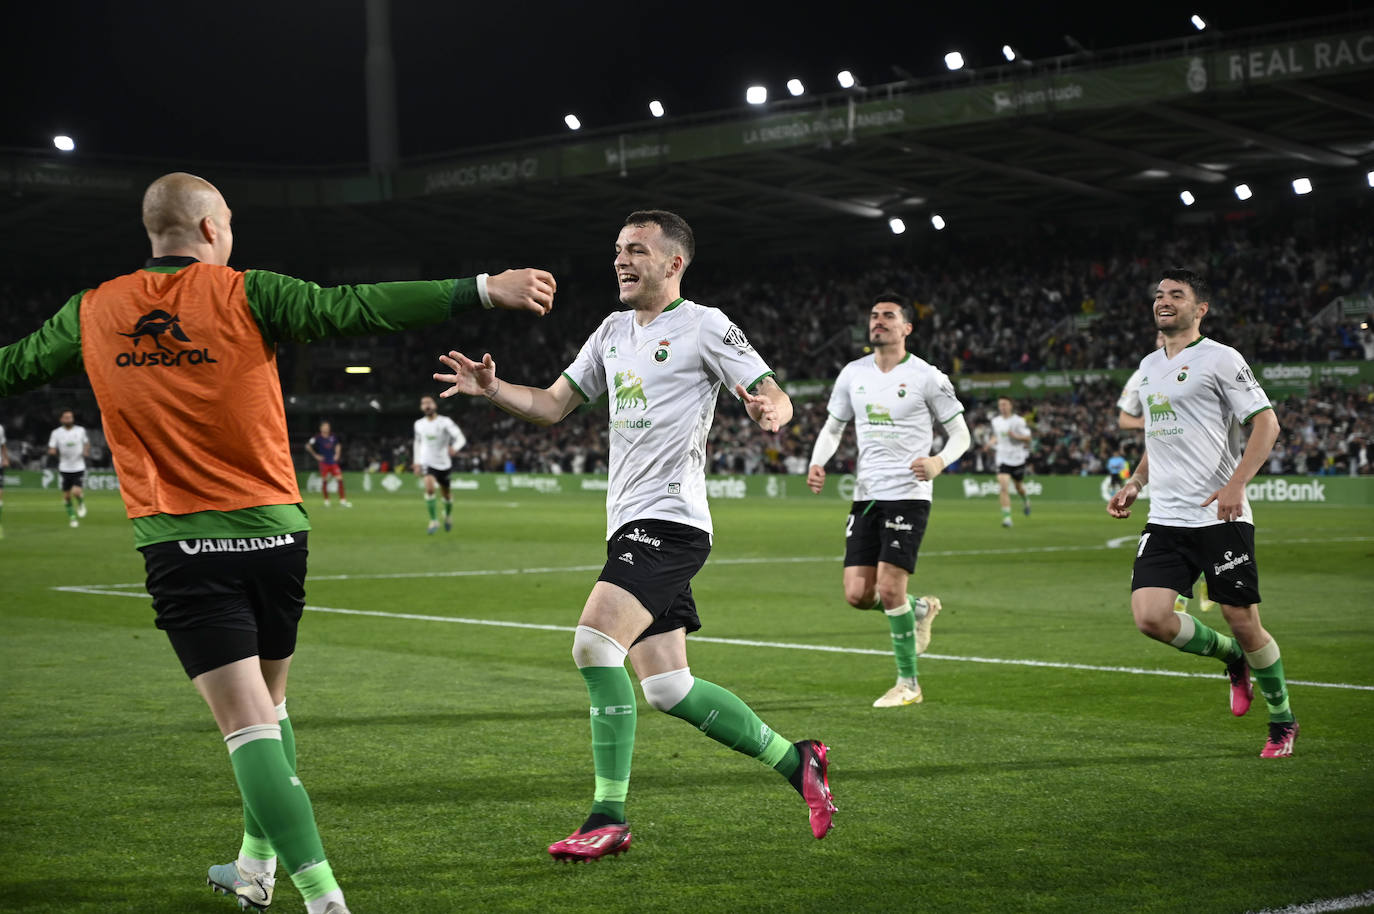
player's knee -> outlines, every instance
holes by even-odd
[[[1171,610],[1166,617],[1156,613],[1138,612],[1134,614],[1136,626],[1141,633],[1155,640],[1169,642],[1177,633],[1169,623],[1174,614]]]
[[[572,651],[573,658],[578,668],[623,666],[628,651],[613,638],[589,626],[579,625],[576,629]]]
[[[669,712],[681,702],[691,690],[695,681],[688,667],[652,676],[641,680],[641,685],[646,701],[658,711]]]
[[[906,602],[906,593],[905,582],[884,582],[880,581],[877,589],[879,598],[884,607],[896,607]]]
[[[845,594],[845,599],[852,607],[860,609],[871,609],[876,599],[875,592],[871,587],[846,587]]]

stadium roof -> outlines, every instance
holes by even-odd
[[[394,174],[342,169],[283,169],[205,164],[196,168],[222,188],[235,212],[239,262],[267,265],[291,252],[290,264],[326,266],[345,254],[354,269],[377,276],[392,268],[467,266],[491,257],[551,263],[553,258],[605,255],[619,218],[632,209],[655,206],[679,210],[697,227],[703,252],[810,249],[826,238],[839,245],[891,242],[887,218],[901,217],[911,234],[930,232],[929,216],[939,212],[954,232],[990,233],[1038,227],[1114,223],[1152,212],[1183,211],[1178,195],[1187,188],[1197,197],[1194,212],[1244,211],[1293,194],[1292,179],[1311,178],[1314,201],[1374,192],[1366,177],[1374,162],[1374,9],[1349,15],[1065,57],[870,87],[662,123],[653,121],[403,162]],[[14,151],[0,156],[0,224],[14,241],[10,252],[34,264],[79,252],[86,262],[142,257],[136,200],[151,177],[187,163],[131,161],[66,163],[52,156]],[[1243,181],[1255,191],[1249,204],[1238,201],[1232,188]]]

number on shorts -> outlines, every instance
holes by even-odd
[[[850,513],[847,518],[845,537],[848,538],[852,535],[852,529],[855,519],[854,515]]]
[[[1142,534],[1139,541],[1137,554],[1137,558],[1142,556],[1151,533],[1147,531]]]

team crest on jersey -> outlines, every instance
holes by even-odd
[[[218,363],[205,348],[182,348],[178,351],[164,344],[162,337],[165,333],[173,340],[183,343],[192,343],[191,339],[180,324],[180,317],[160,309],[155,309],[138,318],[130,332],[115,331],[120,335],[131,338],[134,351],[118,353],[115,360],[118,367],[165,366],[178,366],[186,364]],[[157,349],[139,351],[139,345],[143,339],[150,339]]]
[[[1180,371],[1176,377],[1176,381],[1180,383],[1184,382],[1188,376],[1188,370],[1189,366],[1184,366]]]
[[[662,363],[667,361],[671,355],[669,349],[670,341],[666,339],[659,341],[658,346],[654,352],[653,357],[656,362]]]
[[[865,404],[865,409],[867,420],[870,425],[896,425],[888,407],[878,404],[871,404]]]
[[[608,359],[612,359],[617,358],[617,350],[616,346],[611,346],[607,352],[606,357]]]
[[[907,394],[906,385],[907,384],[903,383],[898,386],[897,396],[900,398],[904,398]]]
[[[617,412],[624,409],[637,405],[642,409],[647,409],[647,398],[643,386],[643,381],[631,369],[623,372],[617,372],[613,377],[613,381]]]
[[[1166,419],[1178,419],[1167,396],[1163,394],[1151,394],[1147,399],[1151,422],[1162,421]]]

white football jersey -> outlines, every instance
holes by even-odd
[[[874,354],[848,363],[838,376],[828,404],[829,414],[844,422],[855,421],[859,455],[854,501],[932,500],[932,482],[917,480],[910,467],[912,460],[932,454],[934,421],[947,422],[964,411],[949,379],[943,372],[909,352],[901,362],[885,374],[877,366]]]
[[[1137,417],[1141,416],[1143,411],[1140,403],[1139,390],[1143,374],[1140,368],[1137,368],[1126,382],[1118,401],[1118,409],[1125,412],[1129,415]]]
[[[1030,429],[1022,416],[1015,414],[1004,418],[1000,414],[992,418],[991,423],[996,439],[996,460],[999,465],[1020,466],[1025,464],[1029,454],[1029,443],[1011,439],[1012,434],[1030,436]]]
[[[60,426],[53,431],[48,442],[48,447],[56,449],[59,460],[59,472],[80,472],[86,469],[84,450],[89,440],[85,429],[78,425],[74,425],[69,429]]]
[[[705,485],[706,446],[720,387],[741,384],[748,390],[773,372],[739,329],[720,311],[681,298],[643,328],[636,324],[634,311],[612,312],[589,338],[564,375],[589,402],[609,392],[609,484],[607,494],[607,538],[628,521],[652,518],[669,520],[713,532]]]
[[[439,470],[448,470],[453,465],[449,449],[460,450],[466,445],[466,439],[456,423],[449,417],[436,414],[433,419],[423,416],[414,423],[413,463]]]
[[[1218,524],[1215,503],[1203,508],[1202,503],[1231,479],[1245,448],[1246,438],[1241,426],[1272,405],[1238,350],[1202,337],[1170,359],[1162,347],[1142,359],[1138,406],[1145,416],[1145,433],[1149,467],[1150,523],[1172,526],[1198,527]],[[1241,521],[1253,523],[1249,499],[1244,500]]]

